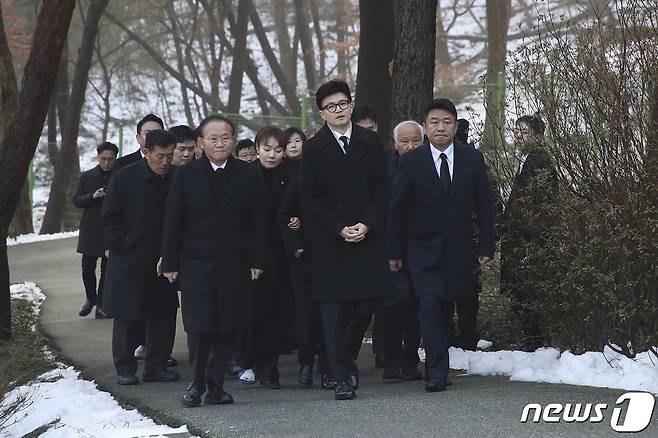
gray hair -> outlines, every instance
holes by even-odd
[[[394,128],[393,133],[394,142],[397,143],[398,139],[398,132],[400,128],[407,126],[414,126],[418,128],[420,132],[422,137],[423,133],[423,129],[421,125],[415,121],[411,120],[407,120],[400,123]]]

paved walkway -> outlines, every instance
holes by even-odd
[[[318,388],[302,389],[296,386],[296,365],[293,356],[283,357],[281,363],[282,390],[274,391],[256,386],[242,386],[234,379],[228,380],[226,389],[234,395],[237,404],[229,406],[203,406],[193,409],[180,408],[179,401],[190,375],[186,358],[185,336],[180,320],[173,354],[180,364],[181,381],[172,383],[142,383],[135,387],[117,386],[111,359],[111,320],[97,320],[76,316],[84,296],[80,274],[80,256],[75,253],[75,238],[9,247],[11,282],[35,281],[47,296],[41,315],[42,330],[62,356],[83,371],[86,378],[92,379],[127,406],[134,406],[153,418],[171,425],[187,424],[192,432],[211,437],[243,436],[256,437],[412,437],[467,437],[490,436],[501,437],[616,436],[610,426],[612,407],[622,391],[563,385],[511,382],[506,377],[454,376],[454,384],[446,393],[426,394],[422,382],[388,383],[380,379],[381,370],[374,368],[369,346],[364,346],[360,364],[362,380],[356,401],[334,401],[332,393]],[[561,403],[608,403],[604,421],[597,424],[551,423],[521,424],[519,420],[526,403]],[[658,437],[658,407],[650,427],[638,436]]]

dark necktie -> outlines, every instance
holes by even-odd
[[[451,179],[449,171],[449,168],[447,160],[447,156],[442,152],[440,155],[441,162],[440,173],[440,182],[445,194],[448,195],[450,194],[451,184]]]
[[[348,151],[349,141],[348,137],[344,136],[342,136],[341,135],[340,140],[343,144],[343,149],[345,153],[346,155]]]

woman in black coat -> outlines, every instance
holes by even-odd
[[[247,356],[255,360],[256,374],[262,385],[275,389],[280,387],[278,367],[277,368],[279,354],[291,350],[291,331],[290,322],[292,318],[293,301],[288,270],[288,263],[280,233],[276,225],[276,216],[283,196],[294,174],[291,168],[284,161],[284,144],[283,132],[277,128],[267,127],[260,130],[255,139],[259,157],[254,164],[260,171],[265,182],[265,196],[267,228],[267,253],[262,277],[253,285],[249,309],[249,325],[246,348]]]

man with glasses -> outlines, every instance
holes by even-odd
[[[263,179],[258,168],[233,157],[235,145],[235,127],[232,121],[224,116],[214,115],[205,118],[197,129],[205,155],[180,169],[168,197],[162,249],[162,273],[172,283],[178,279],[181,296],[183,323],[188,336],[189,357],[192,370],[192,381],[180,402],[185,407],[198,407],[205,392],[205,404],[232,404],[234,398],[222,388],[238,330],[244,329],[247,319],[247,297],[250,284],[262,275],[265,256],[265,211]]]
[[[352,101],[349,86],[342,80],[330,80],[316,91],[316,101],[321,117],[327,122],[314,136],[305,142],[301,171],[302,208],[307,218],[305,226],[309,228],[313,251],[311,263],[312,298],[320,303],[325,342],[330,371],[330,379],[337,381],[334,387],[336,400],[351,399],[356,396],[354,385],[349,380],[354,364],[352,360],[354,350],[360,347],[362,334],[355,330],[347,330],[352,311],[371,316],[377,299],[387,287],[385,247],[385,224],[388,198],[390,193],[385,150],[379,137],[373,132],[351,123]]]

